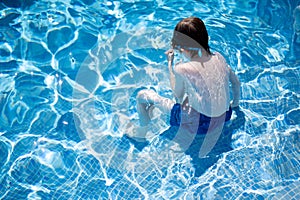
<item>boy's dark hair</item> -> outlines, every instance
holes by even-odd
[[[173,36],[172,40],[172,44],[173,48],[179,47],[186,48],[194,48],[200,49],[201,47],[205,49],[210,55],[211,53],[210,48],[208,44],[209,37],[204,23],[200,18],[194,17],[190,17],[182,20],[176,25]]]

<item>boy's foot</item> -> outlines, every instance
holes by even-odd
[[[127,125],[123,136],[129,140],[137,149],[141,151],[144,147],[148,145],[149,143],[146,138],[147,130],[148,132],[148,126],[143,126],[145,127],[135,125],[134,123],[129,122],[129,124]]]
[[[140,141],[136,140],[136,138],[132,138],[130,137],[126,134],[124,134],[123,137],[129,140],[130,143],[134,145],[134,147],[140,151],[142,151],[144,147],[148,146],[149,144],[150,143],[146,140],[142,140],[144,141],[140,140],[138,140]]]
[[[140,126],[135,124],[131,122],[129,122],[126,127],[124,134],[131,138],[136,140],[137,141],[142,142],[146,141],[146,137],[148,130],[148,126]]]

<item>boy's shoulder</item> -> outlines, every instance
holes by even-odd
[[[174,70],[178,73],[182,73],[182,72],[186,71],[186,69],[190,68],[191,64],[191,62],[183,62],[179,63],[174,66]]]

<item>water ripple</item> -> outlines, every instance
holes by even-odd
[[[250,1],[163,1],[93,1],[89,0],[47,1],[13,1],[3,0],[0,4],[0,150],[0,198],[7,199],[201,199],[254,199],[291,197],[299,191],[299,109],[300,77],[298,53],[298,45],[292,43],[293,35],[291,28],[293,22],[292,11],[296,2]],[[135,96],[139,87],[143,86],[155,88],[160,94],[171,97],[164,51],[169,48],[172,29],[181,18],[193,15],[201,17],[207,25],[212,49],[221,52],[238,75],[242,83],[242,97],[239,110],[234,112],[235,118],[229,126],[229,134],[232,139],[230,150],[223,151],[225,147],[216,147],[215,151],[220,153],[214,158],[200,160],[197,166],[189,155],[181,152],[175,142],[156,136],[167,128],[165,116],[158,112],[149,139],[152,143],[140,152],[123,136],[123,126],[130,120],[136,120]]]

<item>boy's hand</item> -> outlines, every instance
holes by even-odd
[[[168,62],[171,62],[172,63],[174,59],[174,50],[173,49],[170,49],[164,53],[168,56],[167,57]]]

